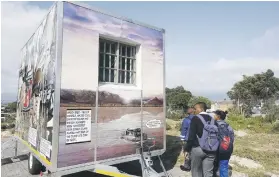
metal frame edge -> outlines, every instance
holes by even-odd
[[[166,107],[166,66],[165,51],[165,30],[162,35],[163,35],[163,88],[164,86],[163,91],[163,95],[164,103],[163,101],[164,110],[163,108],[164,114],[164,127],[165,125],[164,130],[164,143],[163,154],[166,150],[166,135],[167,137],[166,132],[166,112],[167,114]]]
[[[60,107],[61,77],[62,72],[61,74],[62,63],[63,35],[63,2],[59,1],[58,3],[57,1],[57,13],[56,11],[57,16],[56,23],[57,21],[56,42],[56,57],[55,62],[56,60],[55,77],[56,75],[55,82],[55,95],[54,108],[53,127],[52,150],[51,159],[53,170],[53,171],[57,171],[58,152],[59,150],[59,132],[60,126],[59,119],[60,111]]]
[[[100,9],[96,8],[93,7],[84,3],[79,2],[75,1],[62,1],[64,2],[79,6],[83,8],[85,8],[96,12],[101,13],[105,15],[111,16],[118,19],[132,23],[138,25],[149,28],[165,33],[165,29],[157,27],[141,22],[122,16],[115,15],[113,14]]]

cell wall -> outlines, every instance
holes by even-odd
[[[21,55],[19,73],[19,82],[17,106],[16,133],[19,137],[28,143],[31,147],[40,152],[42,157],[49,163],[51,156],[53,126],[54,92],[55,88],[56,46],[57,16],[56,18],[57,8],[58,7],[54,6],[37,29],[36,31],[21,50]]]
[[[148,136],[156,139],[156,145],[153,150],[159,150],[164,148],[164,124],[165,120],[164,109],[164,73],[163,36],[162,32],[125,21],[106,15],[69,3],[64,3],[63,32],[63,46],[61,74],[61,88],[59,125],[60,127],[59,137],[58,168],[105,160],[112,159],[135,154],[138,142],[134,142],[121,138],[122,134],[128,129],[143,128],[143,132]],[[137,45],[136,64],[136,85],[106,84],[101,84],[98,82],[99,50],[99,37],[112,38],[118,40],[125,40]],[[78,132],[74,130],[73,120],[85,120],[84,125],[83,134],[75,135],[71,135],[69,129],[73,132]],[[86,125],[89,119],[84,117],[85,112],[90,114],[90,126]],[[159,121],[159,126],[151,126],[151,121]],[[90,135],[86,134],[90,131]]]

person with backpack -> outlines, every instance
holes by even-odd
[[[215,115],[214,117],[217,122],[218,125],[218,129],[219,145],[220,143],[219,147],[215,162],[214,175],[217,176],[217,174],[216,174],[219,167],[219,176],[222,177],[228,177],[229,175],[229,160],[233,152],[234,134],[234,132],[231,126],[227,123],[225,121],[227,113],[227,110],[226,112],[219,110],[214,111]]]
[[[189,171],[191,170],[190,157],[189,152],[188,154],[185,150],[185,146],[186,146],[189,134],[190,125],[191,121],[194,116],[194,109],[191,107],[190,106],[187,110],[187,112],[188,116],[183,119],[181,127],[181,133],[180,137],[182,142],[182,148],[184,155],[184,164],[180,166],[180,169],[184,171]]]
[[[199,102],[194,105],[195,113],[196,114],[192,119],[190,125],[190,129],[188,139],[185,150],[190,153],[191,163],[191,173],[193,177],[213,177],[214,162],[219,145],[218,134],[218,129],[217,124],[213,117],[206,113],[207,107],[204,102]]]

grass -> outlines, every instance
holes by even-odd
[[[236,137],[235,143],[234,154],[235,155],[253,160],[258,163],[262,165],[265,169],[249,169],[248,171],[250,176],[257,176],[257,174],[262,174],[260,173],[267,172],[278,173],[279,165],[279,134],[262,134],[257,133],[253,134],[250,134],[246,136],[242,137]],[[247,169],[244,167],[238,167],[239,171],[242,172],[246,172],[247,174]],[[257,173],[251,173],[252,171]]]
[[[254,169],[250,169],[246,167],[243,167],[238,165],[234,165],[233,168],[234,171],[236,171],[250,175],[248,176],[251,177],[261,177],[265,176],[265,175],[264,171],[255,171]]]
[[[265,119],[261,117],[247,118],[242,117],[244,116],[234,115],[229,115],[228,118],[227,122],[232,126],[234,130],[243,130],[250,131],[256,133],[271,133],[275,124],[273,124],[265,120]]]

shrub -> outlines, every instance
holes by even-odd
[[[276,122],[275,122],[272,128],[272,132],[277,133],[279,133],[279,121],[278,121]]]
[[[168,124],[170,123],[166,122],[166,130],[171,130],[173,128]]]
[[[1,126],[1,130],[3,130],[7,129],[7,125],[2,123]]]
[[[15,124],[13,123],[2,123],[1,126],[2,131],[3,130],[10,129],[15,127]]]
[[[233,107],[229,108],[228,107],[228,112],[233,115],[239,115],[240,113],[236,106]]]
[[[15,117],[13,116],[8,116],[7,119],[7,121],[5,122],[10,123],[14,123],[15,121]]]
[[[169,119],[174,120],[181,120],[183,116],[183,114],[176,112],[167,112],[167,116],[165,116]]]
[[[8,123],[7,128],[10,129],[15,127],[15,124],[13,123],[9,124]]]
[[[229,114],[227,122],[236,130],[243,130],[247,129],[258,133],[266,133],[270,132],[272,128],[272,124],[268,123],[266,123],[265,118],[261,117],[261,116],[246,118],[244,116],[240,115],[233,114]]]
[[[277,120],[279,120],[279,106],[274,106],[268,111],[267,112],[265,119],[266,122],[273,123]]]
[[[175,126],[175,129],[179,131],[181,130],[181,122],[177,122]]]

